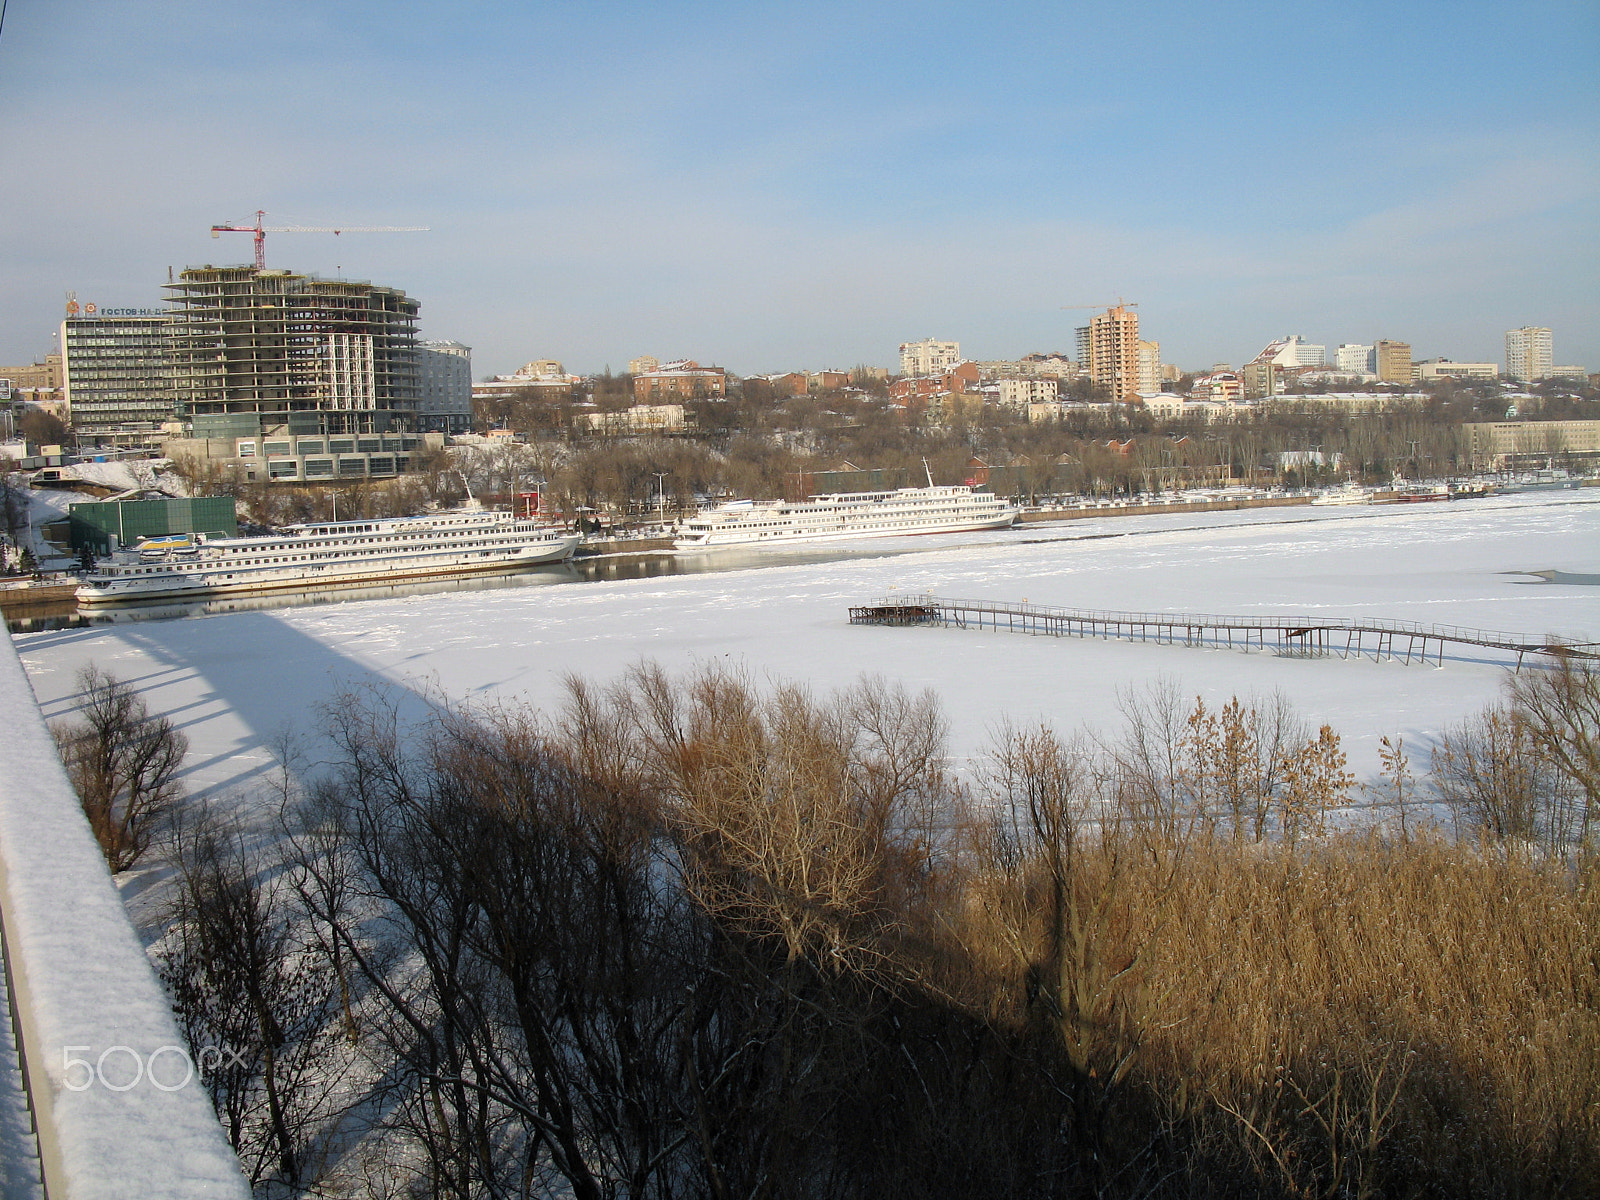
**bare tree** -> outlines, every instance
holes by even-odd
[[[681,895],[656,880],[657,836],[649,803],[579,774],[531,715],[513,710],[441,711],[417,728],[405,729],[383,697],[346,697],[330,710],[339,774],[318,802],[344,833],[346,880],[333,887],[325,854],[300,857],[310,882],[300,891],[367,983],[374,1010],[361,1035],[386,1045],[405,1088],[396,1094],[391,1121],[413,1136],[428,1161],[427,1190],[442,1196],[519,1195],[560,1181],[575,1197],[670,1196],[695,1160],[695,1138],[681,1115],[695,1106],[685,1094],[692,1056],[714,1042],[720,976],[684,970],[711,945]],[[714,1082],[726,1066],[710,1049],[697,1067]],[[336,896],[347,889],[364,901],[365,913],[353,913]]]
[[[53,731],[61,756],[93,832],[113,873],[125,870],[141,858],[161,824],[184,796],[177,777],[188,749],[187,738],[163,715],[152,715],[133,688],[90,663],[78,672],[82,716],[78,722],[55,724]]]
[[[1593,662],[1561,654],[1549,669],[1521,671],[1511,678],[1509,690],[1512,704],[1533,740],[1556,767],[1576,787],[1582,801],[1579,840],[1588,847],[1600,829],[1600,670]]]
[[[1431,756],[1431,775],[1442,799],[1453,808],[1458,821],[1498,841],[1534,841],[1542,836],[1553,845],[1564,839],[1566,799],[1573,786],[1534,734],[1534,727],[1515,706],[1491,705],[1478,715],[1442,732]]]
[[[1183,757],[1187,722],[1177,685],[1165,678],[1151,682],[1142,693],[1130,688],[1119,689],[1117,704],[1126,724],[1122,736],[1111,751],[1119,809],[1126,819],[1172,845],[1185,839],[1192,825],[1200,818],[1193,805]]]
[[[325,956],[303,938],[303,923],[278,864],[253,852],[246,833],[202,803],[188,810],[175,824],[171,856],[177,879],[170,941],[161,954],[162,975],[216,1111],[253,1184],[274,1181],[293,1190],[313,1177],[316,1130],[332,1114],[341,1073],[330,1022],[336,1007],[332,970]]]

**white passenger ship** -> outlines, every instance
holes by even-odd
[[[175,535],[146,541],[101,560],[76,590],[79,604],[181,599],[248,593],[300,591],[328,587],[510,573],[570,558],[580,538],[504,512],[462,510],[421,517],[293,525],[274,536],[234,538]]]
[[[685,523],[684,532],[673,543],[678,550],[701,550],[729,546],[766,545],[870,537],[974,531],[1007,527],[1015,522],[1019,511],[988,492],[976,492],[966,486],[931,486],[923,488],[813,496],[803,501],[732,501],[704,511]]]
[[[1322,491],[1311,497],[1310,504],[1320,506],[1341,506],[1368,505],[1373,502],[1373,493],[1369,490],[1353,484],[1348,484],[1341,487]]]

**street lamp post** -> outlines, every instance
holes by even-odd
[[[664,522],[665,499],[664,490],[664,479],[671,472],[651,472],[657,478],[659,487],[658,504],[658,522]]]

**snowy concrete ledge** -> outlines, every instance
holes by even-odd
[[[165,998],[70,787],[10,637],[0,651],[0,727],[7,731],[0,761],[0,898],[48,1194],[54,1200],[214,1197],[246,1200],[250,1191],[211,1108]]]

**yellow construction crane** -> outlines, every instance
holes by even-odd
[[[1104,309],[1108,310],[1115,307],[1122,308],[1130,308],[1139,307],[1138,302],[1125,302],[1120,296],[1115,305],[1107,304],[1078,304],[1062,306],[1062,310],[1083,309]]]
[[[429,227],[344,226],[339,228],[294,226],[268,227],[263,224],[265,210],[257,210],[255,223],[252,227],[233,224],[213,225],[210,230],[214,238],[222,232],[248,232],[254,234],[255,265],[258,270],[265,270],[264,242],[266,233],[331,233],[337,236],[344,232],[372,233],[377,232],[427,232]]]

